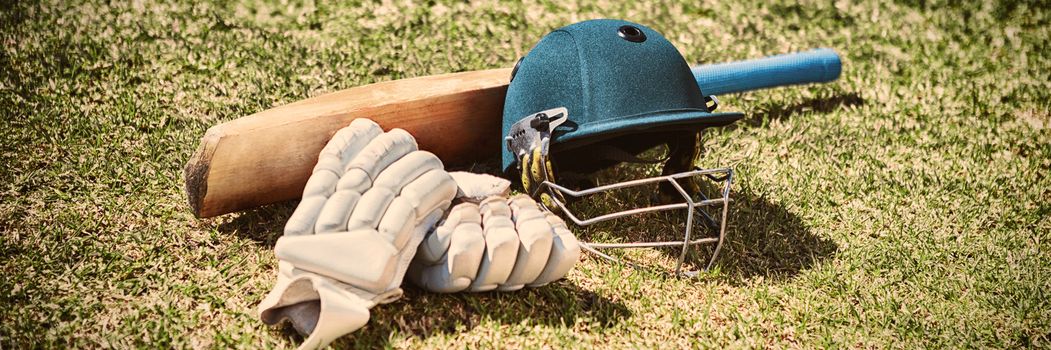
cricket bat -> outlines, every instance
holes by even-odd
[[[512,69],[491,69],[388,81],[351,88],[291,103],[217,125],[208,129],[184,170],[185,188],[191,209],[197,217],[211,217],[299,197],[322,148],[335,132],[356,118],[365,117],[372,119],[385,129],[403,128],[415,137],[421,149],[434,153],[447,165],[459,165],[498,156],[504,98]],[[829,48],[738,62],[696,66],[692,70],[703,94],[712,95],[742,92],[780,86],[831,81],[837,79],[841,70],[839,56]]]

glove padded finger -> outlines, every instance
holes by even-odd
[[[477,205],[467,202],[455,206],[440,226],[426,237],[410,269],[410,281],[425,289],[436,292],[455,292],[465,290],[477,292],[497,289],[504,291],[516,290],[525,286],[538,287],[564,277],[580,257],[579,246],[575,238],[563,221],[553,214],[541,210],[534,200],[524,196],[517,196],[511,199],[493,195]]]
[[[409,276],[414,283],[431,291],[445,293],[461,291],[468,288],[478,272],[479,264],[485,251],[485,244],[477,205],[470,203],[461,203],[451,210],[456,216],[451,215],[435,232],[426,239],[429,243],[423,243],[431,252],[418,255]],[[441,247],[446,247],[439,251],[435,251]],[[440,231],[442,236],[436,235]]]

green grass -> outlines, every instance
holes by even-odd
[[[696,279],[675,279],[586,257],[565,281],[540,289],[501,294],[434,295],[411,289],[400,302],[375,308],[369,325],[337,344],[358,347],[623,347],[632,348],[801,347],[806,348],[1051,347],[1051,14],[1045,2],[919,1],[883,2],[748,0],[670,4],[545,2],[423,5],[262,3],[248,5],[169,3],[3,3],[0,18],[0,311],[0,347],[146,347],[150,348],[289,347],[301,341],[289,328],[263,326],[253,312],[273,282],[276,268],[272,247],[294,202],[201,221],[191,216],[182,191],[182,167],[209,126],[281,104],[365,83],[447,72],[510,66],[549,30],[587,18],[618,17],[646,24],[664,33],[691,62],[718,62],[826,46],[843,54],[844,74],[837,83],[722,96],[722,108],[747,112],[745,121],[707,134],[705,166],[733,165],[736,172],[728,242],[715,270]],[[661,227],[651,218],[578,231],[588,237],[607,237]]]

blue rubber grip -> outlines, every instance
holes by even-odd
[[[717,95],[742,92],[791,85],[827,82],[835,80],[841,75],[841,60],[833,49],[821,48],[804,52],[786,54],[751,60],[698,66],[691,68],[696,80],[703,94],[708,95]]]

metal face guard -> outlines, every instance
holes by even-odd
[[[676,275],[680,274],[688,250],[691,245],[716,243],[716,248],[705,270],[712,267],[721,249],[725,238],[728,209],[730,199],[729,194],[732,181],[732,169],[726,168],[700,169],[673,174],[611,184],[578,191],[572,190],[549,181],[544,181],[540,187],[550,191],[553,203],[572,221],[578,225],[585,226],[636,214],[683,209],[687,209],[686,225],[682,241],[615,243],[593,243],[579,242],[582,248],[601,257],[617,262],[621,260],[599,251],[599,249],[620,248],[650,248],[655,247],[682,246],[675,271]],[[680,203],[669,204],[626,210],[584,219],[579,218],[569,210],[556,193],[576,198],[581,198],[604,192],[656,183],[667,182],[681,194],[684,200]],[[699,192],[701,200],[696,202],[680,184],[678,180],[703,177],[716,182],[723,182],[721,198],[711,198]],[[691,235],[696,216],[695,213],[700,213],[700,217],[712,228],[718,227],[718,237],[710,237],[691,239]],[[721,206],[720,220],[716,220],[708,208],[719,210]],[[689,271],[682,274],[691,277],[697,275],[700,271]]]
[[[690,246],[700,244],[717,244],[705,271],[712,267],[724,243],[732,177],[732,168],[697,169],[673,174],[616,183],[578,191],[569,189],[554,183],[551,173],[545,166],[549,164],[548,158],[553,129],[567,120],[568,110],[560,107],[529,115],[514,123],[505,139],[509,148],[519,161],[518,165],[523,177],[523,185],[530,196],[538,199],[542,206],[553,212],[556,207],[578,226],[586,226],[631,215],[653,212],[686,209],[687,215],[682,241],[620,243],[595,243],[579,242],[582,248],[596,255],[615,262],[623,261],[599,251],[599,249],[622,248],[644,248],[682,246],[675,271],[676,275],[682,274],[682,266]],[[682,196],[683,202],[620,211],[582,220],[565,205],[565,196],[581,198],[605,192],[657,183],[667,182]],[[703,193],[698,193],[700,200],[696,202],[678,181],[700,177],[723,183],[720,198],[710,198]],[[709,227],[718,229],[718,237],[708,237],[691,240],[695,218],[697,212]],[[721,205],[721,214],[717,221],[710,211],[718,210]],[[718,105],[713,95],[709,105],[711,111]],[[690,271],[683,274],[693,277],[700,271]],[[536,163],[540,169],[532,173],[530,167]]]

